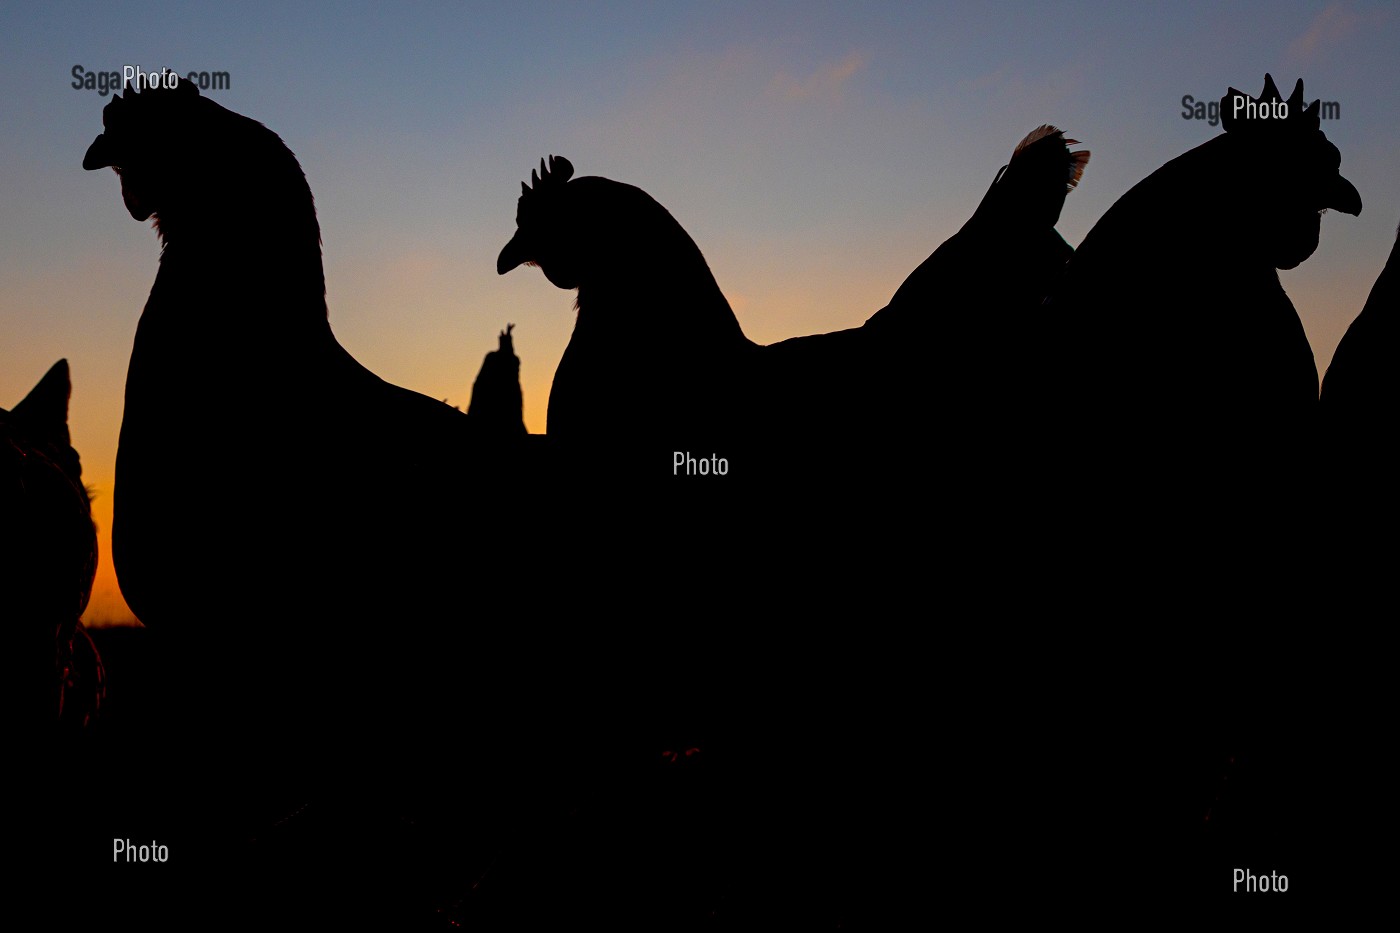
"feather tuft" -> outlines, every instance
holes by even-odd
[[[1030,133],[1017,145],[1013,151],[1013,158],[1026,147],[1048,136],[1055,134],[1062,134],[1061,130],[1054,126],[1049,124],[1044,124],[1034,130]],[[1078,141],[1070,140],[1066,143],[1071,144]]]
[[[1069,163],[1067,183],[1067,189],[1075,188],[1083,175],[1091,154],[1089,150],[1083,150],[1078,152],[1069,153]]]
[[[1014,148],[1012,159],[1013,163],[1024,150],[1041,141],[1051,137],[1057,137],[1064,146],[1067,167],[1066,190],[1072,190],[1080,181],[1090,157],[1090,151],[1070,152],[1068,147],[1080,144],[1079,140],[1065,137],[1063,131],[1051,124],[1044,124],[1031,132]]]

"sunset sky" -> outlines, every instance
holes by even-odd
[[[1222,131],[1181,115],[1183,95],[1216,100],[1232,85],[1257,96],[1267,70],[1287,93],[1302,76],[1308,98],[1339,102],[1340,118],[1323,123],[1366,207],[1360,218],[1328,213],[1317,253],[1282,279],[1307,329],[1321,373],[1385,262],[1400,212],[1400,8],[1380,3],[967,4],[653,3],[501,5],[470,4],[105,4],[9,3],[0,8],[0,230],[0,406],[12,407],[60,356],[73,367],[72,426],[105,547],[90,622],[128,621],[106,550],[123,385],[133,333],[157,268],[158,240],[124,210],[114,174],[80,169],[110,96],[72,88],[72,69],[228,71],[231,88],[207,96],[274,129],[298,156],[315,195],[322,229],[332,329],[354,356],[386,380],[465,406],[475,374],[505,323],[514,322],[529,430],[543,433],[549,384],[573,325],[572,298],[527,267],[498,278],[494,259],[512,234],[519,183],[544,154],[567,155],[580,175],[602,175],[641,186],[667,207],[699,244],[749,336],[760,343],[858,325],[883,306],[909,272],[967,219],[1019,138],[1044,121],[1063,127],[1094,153],[1083,182],[1068,198],[1059,229],[1075,245],[1119,196],[1166,161]],[[1185,242],[1162,276],[1190,276],[1198,258]],[[216,490],[207,505],[213,527],[221,520]]]

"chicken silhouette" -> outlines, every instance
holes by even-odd
[[[1184,613],[1237,595],[1233,587],[1248,580],[1251,611],[1261,617],[1306,605],[1301,583],[1310,572],[1313,465],[1318,398],[1317,367],[1300,319],[1276,272],[1297,267],[1317,249],[1324,210],[1360,213],[1360,195],[1340,171],[1341,154],[1320,129],[1319,104],[1305,105],[1301,80],[1285,101],[1269,75],[1257,100],[1231,88],[1221,102],[1223,133],[1163,165],[1117,200],[1080,244],[1047,303],[1035,420],[1044,427],[1032,448],[1050,512],[1041,527],[1077,527],[1083,547],[1047,558],[1051,579],[1091,573],[1099,597],[1118,604]]]
[[[1062,130],[1047,124],[1031,132],[1016,147],[1009,163],[1002,167],[972,217],[905,280],[887,307],[873,315],[866,326],[906,334],[957,326],[961,318],[974,327],[1010,310],[1034,307],[1045,297],[1074,251],[1055,230],[1067,194],[1080,183],[1091,152],[1068,149],[1079,141],[1066,138]]]
[[[6,652],[9,681],[16,685],[21,714],[15,720],[23,729],[45,734],[57,724],[83,725],[96,711],[101,699],[101,662],[79,621],[90,595],[98,559],[97,541],[78,453],[72,447],[67,421],[70,390],[68,362],[60,359],[13,410],[0,409],[0,557],[0,595],[12,648]]]
[[[1259,443],[1299,444],[1314,412],[1318,391],[1316,366],[1298,315],[1281,286],[1275,269],[1291,269],[1307,259],[1318,246],[1321,213],[1330,208],[1358,215],[1362,205],[1356,189],[1339,173],[1340,155],[1321,130],[1317,103],[1305,107],[1301,79],[1286,102],[1268,75],[1259,100],[1232,89],[1221,102],[1224,133],[1164,165],[1118,200],[1093,228],[1075,254],[1051,303],[1061,342],[1048,378],[1060,387],[1053,393],[1061,409],[1085,413],[1087,436],[1121,447],[1119,440],[1150,451],[1256,449]],[[1287,119],[1249,116],[1287,107]]]
[[[1033,426],[1025,399],[1036,392],[1037,355],[1044,352],[1040,304],[1059,282],[1073,250],[1055,229],[1068,193],[1080,184],[1091,153],[1069,149],[1079,143],[1048,123],[1031,132],[1016,146],[1009,163],[1000,169],[972,217],[905,280],[886,307],[871,317],[864,327],[876,338],[879,355],[898,381],[889,390],[894,398],[907,400],[904,409],[887,408],[896,419],[888,430],[922,421],[941,433],[961,456],[973,455],[981,468],[1001,461],[1006,445]],[[938,367],[927,366],[927,355],[938,352]]]
[[[521,188],[516,233],[498,258],[498,273],[531,262],[557,287],[578,290],[576,326],[551,388],[548,433],[565,445],[617,451],[639,443],[652,470],[679,451],[721,451],[742,461],[744,474],[787,483],[797,463],[815,486],[852,471],[869,475],[889,466],[881,453],[945,388],[922,377],[921,356],[942,339],[963,355],[1005,361],[1007,336],[1042,298],[1071,250],[1053,229],[1067,192],[1080,178],[1089,153],[1071,153],[1062,132],[1045,125],[1023,140],[964,229],[913,273],[890,304],[862,327],[759,346],[748,339],[694,242],[663,206],[636,187],[597,177],[574,178],[569,160],[551,156]],[[984,383],[999,386],[1016,371],[1010,367],[1000,378],[985,374]]]
[[[523,400],[519,377],[520,360],[515,354],[512,333],[514,325],[509,323],[506,329],[500,332],[498,349],[487,354],[474,384],[468,414],[476,423],[478,433],[484,436],[505,438],[522,437],[527,433],[523,420]]]
[[[522,188],[517,211],[517,232],[500,254],[496,268],[501,275],[526,262],[537,265],[553,285],[577,291],[577,322],[551,386],[546,427],[550,438],[572,448],[611,449],[610,461],[617,469],[650,468],[656,476],[670,473],[673,451],[703,451],[707,457],[733,440],[734,410],[744,377],[745,358],[757,348],[744,334],[697,246],[667,210],[639,188],[599,177],[575,177],[569,160],[551,156]],[[628,464],[622,451],[633,451],[646,465]]]
[[[294,156],[272,131],[211,101],[184,79],[175,86],[113,96],[103,113],[104,128],[83,160],[86,168],[114,167],[122,181],[123,200],[134,219],[154,218],[163,246],[156,282],[138,328],[129,374],[117,469],[114,539],[119,580],[132,608],[147,626],[184,625],[192,612],[254,612],[274,594],[323,611],[356,613],[355,606],[406,598],[444,603],[413,586],[412,564],[459,540],[463,517],[447,492],[485,468],[494,450],[514,446],[478,444],[474,419],[441,402],[385,382],[354,360],[335,338],[328,322],[317,219],[311,192]],[[208,605],[211,573],[237,580],[248,602],[228,607]],[[210,528],[199,503],[211,495],[225,501],[224,514],[242,516],[233,527]],[[160,155],[177,145],[200,154],[191,160],[167,160]],[[392,566],[411,575],[390,582],[382,571]]]
[[[549,695],[546,661],[511,642],[521,630],[504,624],[488,595],[471,600],[473,579],[513,580],[527,530],[539,527],[531,507],[549,500],[548,488],[520,503],[489,492],[513,481],[528,489],[537,483],[527,438],[484,437],[473,418],[435,399],[387,383],[358,363],[337,341],[328,322],[318,223],[310,188],[294,156],[271,129],[219,106],[182,79],[177,86],[116,95],[103,111],[104,131],[87,150],[85,168],[115,167],[131,217],[154,220],[164,248],[131,355],[117,461],[114,532],[115,563],[123,594],[150,632],[166,694],[200,701],[162,704],[163,728],[191,738],[178,752],[157,745],[152,755],[169,770],[159,784],[176,789],[160,807],[187,808],[191,824],[229,818],[198,801],[198,775],[211,759],[230,757],[226,779],[252,788],[343,787],[369,780],[374,759],[401,762],[380,788],[408,782],[424,797],[447,775],[414,765],[438,754],[438,744],[472,720],[472,736],[459,750],[481,782],[525,766],[505,745],[525,738],[508,727],[534,702],[487,705],[502,685],[522,683],[521,665],[531,665],[535,697]]]

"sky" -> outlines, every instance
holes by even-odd
[[[1217,101],[1231,85],[1256,96],[1268,71],[1286,94],[1303,77],[1307,98],[1338,102],[1340,117],[1323,123],[1366,207],[1359,218],[1329,212],[1314,257],[1281,277],[1310,338],[1320,375],[1383,265],[1400,219],[1400,8],[1384,3],[742,3],[376,4],[352,3],[20,3],[0,5],[0,406],[12,407],[59,357],[69,359],[74,383],[69,423],[91,489],[103,552],[88,623],[129,623],[108,553],[114,466],[128,353],[160,256],[155,232],[126,214],[114,174],[80,169],[110,95],[73,87],[73,68],[229,72],[229,87],[206,96],[275,130],[298,157],[317,200],[333,332],[355,357],[386,380],[465,407],[474,377],[504,324],[514,323],[528,429],[543,433],[550,381],[573,328],[572,298],[528,267],[497,277],[494,259],[512,234],[519,184],[543,155],[566,155],[580,175],[600,175],[642,187],[672,212],[700,246],[748,336],[762,343],[860,325],[885,304],[908,274],[967,219],[1020,138],[1045,121],[1064,128],[1094,153],[1083,181],[1067,200],[1058,230],[1075,246],[1116,199],[1165,162],[1223,131],[1182,115],[1182,96]],[[1163,275],[1191,275],[1196,258],[1186,242]]]

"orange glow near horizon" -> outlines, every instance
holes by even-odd
[[[82,618],[85,626],[92,628],[139,625],[138,621],[121,594],[112,559],[111,535],[113,500],[111,493],[112,483],[109,478],[101,477],[88,483],[95,493],[91,505],[92,515],[97,531],[99,554],[98,566],[90,600]]]

